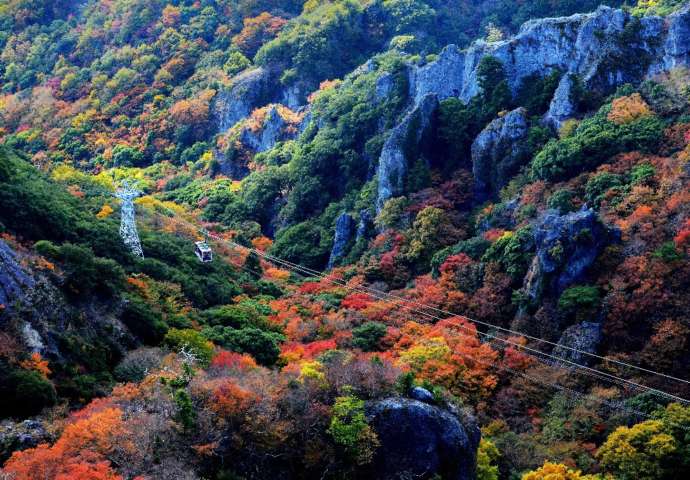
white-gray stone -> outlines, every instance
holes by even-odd
[[[477,137],[472,144],[471,153],[473,168],[475,198],[478,204],[488,199],[500,190],[528,159],[528,147],[527,142],[529,126],[526,108],[518,108],[492,121]]]

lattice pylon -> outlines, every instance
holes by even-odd
[[[121,186],[114,195],[121,200],[121,215],[120,234],[125,245],[130,249],[131,253],[142,258],[144,257],[136,225],[134,199],[141,195],[140,191],[130,186],[127,181],[123,181]]]

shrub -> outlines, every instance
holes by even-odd
[[[577,286],[566,289],[559,298],[558,303],[558,309],[566,314],[575,314],[579,320],[586,320],[590,316],[594,314],[599,307],[601,302],[599,289],[597,287],[584,285],[586,286]]]
[[[613,100],[609,114],[607,115],[607,119],[612,122],[619,125],[629,123],[640,118],[652,115],[653,114],[646,102],[642,98],[639,93],[633,93],[632,95],[619,97]]]
[[[334,442],[344,448],[346,453],[355,459],[358,464],[365,464],[370,462],[378,445],[378,440],[375,433],[367,423],[364,410],[364,401],[352,395],[337,397],[333,408],[333,412],[328,432],[333,438]]]
[[[311,268],[321,269],[327,262],[332,240],[331,234],[322,228],[313,221],[308,221],[287,228],[282,230],[277,234],[275,242],[271,248],[270,253],[288,261],[295,262]]]
[[[684,258],[683,252],[678,250],[674,242],[665,242],[653,253],[654,257],[659,258],[663,261],[667,263],[675,262]]]
[[[656,170],[654,166],[648,163],[642,163],[633,167],[630,175],[631,179],[631,183],[634,185],[646,183],[653,179],[656,174]]]
[[[573,197],[572,191],[565,189],[559,189],[554,192],[550,197],[547,203],[548,208],[558,210],[561,215],[571,212],[575,209],[572,201]]]
[[[203,366],[208,366],[213,356],[214,348],[213,344],[201,333],[195,330],[189,329],[178,329],[172,328],[165,336],[165,344],[170,348],[176,351],[183,349],[194,354],[199,362]]]
[[[621,187],[624,184],[622,176],[608,172],[601,172],[591,177],[588,181],[585,187],[585,197],[587,201],[592,203],[595,205],[599,205],[607,192],[613,188]]]
[[[56,392],[53,384],[38,372],[33,370],[13,369],[5,365],[0,365],[4,371],[0,375],[0,418],[11,416],[24,417],[38,414],[43,408],[53,406],[56,401]]]
[[[148,372],[158,367],[162,358],[162,353],[160,349],[156,348],[141,348],[127,353],[125,357],[114,369],[114,375],[115,379],[121,382],[140,382]]]
[[[384,324],[377,322],[368,322],[353,329],[353,336],[352,345],[366,352],[375,351],[380,349],[379,343],[382,337],[386,334],[387,328]]]
[[[477,452],[477,480],[498,480],[499,476],[498,467],[496,463],[500,457],[500,452],[490,440],[483,438],[480,441],[479,448]]]
[[[531,259],[534,246],[533,237],[530,227],[525,227],[513,232],[507,232],[492,244],[485,253],[482,258],[483,262],[498,262],[508,274],[515,279],[523,277],[527,270],[528,264]]]
[[[161,314],[152,309],[142,298],[134,295],[126,295],[125,302],[121,317],[122,322],[139,338],[145,343],[151,345],[158,344],[163,338],[167,329],[167,325],[163,320]]]
[[[280,353],[279,343],[284,340],[284,336],[276,332],[270,332],[253,327],[249,327],[238,329],[220,326],[217,326],[204,329],[204,336],[219,345],[231,351],[242,353],[247,353],[253,356],[259,364],[269,366],[275,364]]]
[[[605,118],[609,107],[603,107],[596,115],[583,121],[571,136],[557,140],[550,140],[535,157],[532,166],[532,174],[535,178],[553,181],[564,180],[583,171],[597,166],[614,155],[625,151],[638,150],[649,152],[655,149],[663,137],[664,122],[653,116],[644,116],[623,124],[616,124]]]

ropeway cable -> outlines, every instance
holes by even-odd
[[[278,258],[254,248],[244,246],[210,233],[209,237],[237,248],[252,252],[272,263],[276,263],[292,271],[297,271],[303,274],[314,275],[350,290],[366,294],[376,299],[391,301],[395,304],[416,313],[435,320],[444,320],[444,318],[422,311],[415,309],[408,304],[415,304],[433,310],[442,311],[442,310],[400,297],[373,289],[348,286],[344,281],[318,271]],[[533,354],[548,357],[559,363],[566,363],[588,375],[601,380],[605,380],[623,386],[632,387],[664,398],[668,400],[676,401],[688,405],[690,401],[676,395],[604,372],[585,366],[564,358],[555,356],[500,337],[476,330],[476,333],[488,338],[513,346],[521,350],[525,350]],[[525,336],[520,333],[484,322],[476,322],[476,323],[488,325],[518,335]],[[649,370],[648,372],[686,383],[690,382]],[[183,219],[174,219],[198,230],[198,227]],[[629,367],[647,371],[646,369],[632,365],[624,364]],[[581,353],[587,353],[578,350],[570,347],[571,350]],[[459,316],[446,311],[454,318]],[[472,318],[464,317],[471,322],[475,322]],[[173,212],[169,208],[162,206],[167,210]]]
[[[686,404],[690,404],[690,400],[686,399],[655,388],[646,386],[593,368],[585,366],[564,358],[555,356],[509,340],[487,333],[476,330],[476,333],[492,340],[495,340],[529,352],[533,354],[545,356],[550,358],[559,363],[566,363],[575,368],[582,369],[582,373],[589,374],[595,378],[602,380],[606,379],[614,383],[622,384],[663,397]],[[397,303],[401,307],[410,309],[414,313],[422,315],[435,320],[442,320],[447,319],[430,314],[422,311],[416,310],[408,305]],[[385,296],[380,296],[348,286],[342,283],[333,282],[347,289],[361,293],[364,293],[380,300],[388,300],[389,298]],[[266,255],[257,250],[242,246],[234,242],[226,241],[235,245],[238,247],[252,251],[263,257],[268,259]],[[272,257],[272,261],[290,267],[283,262]],[[467,327],[459,326],[461,328],[469,330]],[[452,317],[457,317],[460,315],[452,315]],[[467,318],[471,323],[473,319]]]

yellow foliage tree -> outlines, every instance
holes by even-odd
[[[613,99],[611,110],[608,115],[608,120],[619,125],[626,124],[638,119],[652,115],[653,113],[639,93],[633,93],[632,95],[620,97],[614,100]]]
[[[96,214],[97,218],[102,219],[109,217],[113,212],[113,208],[109,205],[108,204],[104,204],[100,211]]]
[[[536,470],[527,473],[522,476],[522,480],[596,480],[600,479],[603,480],[611,477],[604,477],[597,475],[584,475],[578,470],[573,470],[562,464],[553,463],[549,462],[545,462],[543,466]]]

